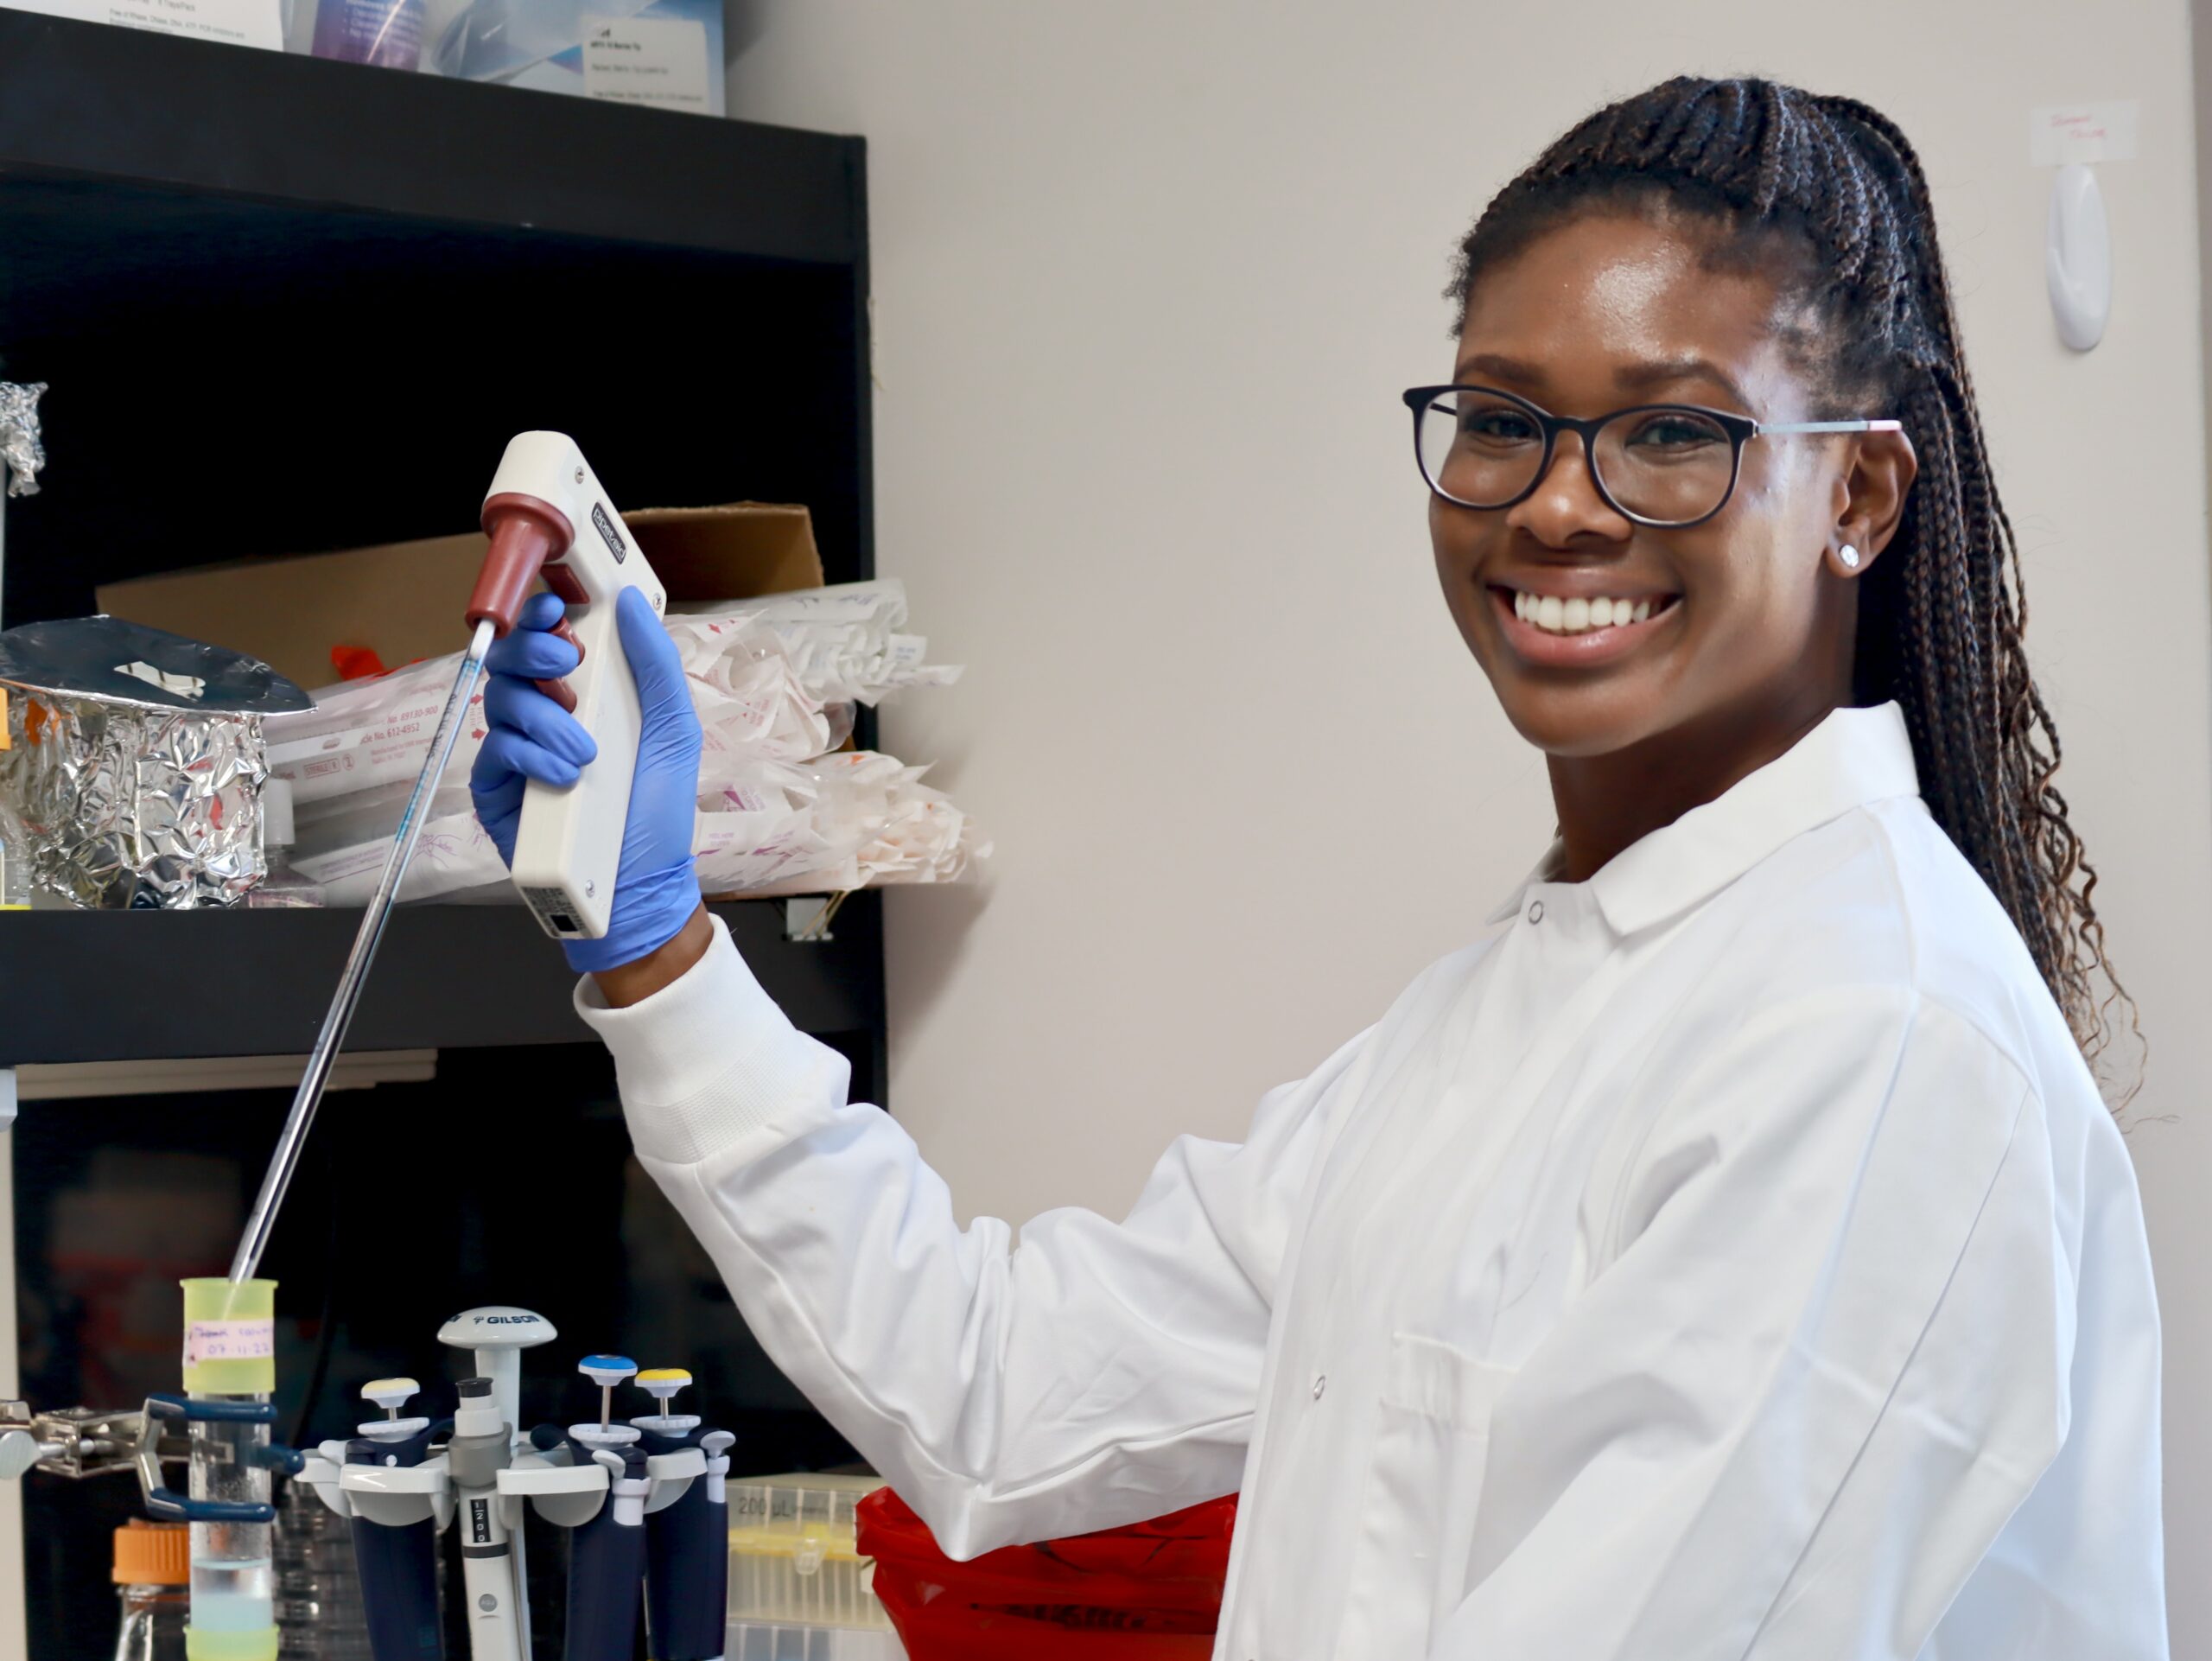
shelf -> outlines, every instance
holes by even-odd
[[[0,378],[42,381],[48,463],[39,494],[8,502],[3,624],[85,614],[99,582],[224,560],[306,553],[467,531],[506,437],[531,427],[570,431],[622,506],[693,506],[747,499],[806,503],[832,582],[871,576],[864,145],[859,139],[410,74],[0,10]]]
[[[306,1053],[311,1047],[361,914],[352,909],[0,913],[0,1065]],[[346,1045],[348,1052],[549,1044],[593,1040],[569,1003],[575,979],[559,951],[521,907],[424,905],[394,913]],[[715,906],[754,974],[795,1023],[813,1033],[880,1033],[882,1023],[880,894],[861,892],[839,910],[830,942],[798,944],[784,939],[782,904],[760,901]]]
[[[0,10],[0,169],[159,186],[198,196],[219,195],[321,210],[341,209],[850,266],[861,259],[861,143],[851,138],[391,71]]]

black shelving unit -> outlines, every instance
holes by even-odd
[[[306,1053],[312,1044],[360,916],[357,910],[79,913],[39,911],[10,918],[0,941],[0,1009],[38,1010],[37,1020],[9,1023],[4,1041],[12,1065]],[[569,1003],[575,977],[531,917],[518,907],[420,905],[395,913],[346,1043],[349,1050],[449,1049],[593,1041]],[[750,966],[795,1025],[818,1034],[877,1034],[883,1025],[880,894],[864,891],[839,908],[831,940],[812,944],[787,941],[782,906],[743,901],[715,906]],[[131,999],[129,1021],[118,1021],[114,990],[118,964],[146,954],[151,963],[207,964],[208,972],[177,977],[155,996]]]
[[[830,582],[872,576],[865,151],[861,140],[442,80],[0,10],[0,379],[43,381],[48,467],[37,496],[7,502],[0,622],[86,614],[100,582],[210,563],[321,551],[467,529],[506,437],[528,427],[573,433],[619,502],[643,506],[756,500],[808,504]],[[292,1335],[339,1333],[327,1391],[308,1403],[300,1368],[284,1368],[286,1430],[340,1434],[358,1367],[448,1377],[428,1332],[448,1304],[535,1300],[587,1349],[612,1340],[721,1356],[721,1408],[760,1466],[827,1462],[842,1447],[757,1354],[712,1275],[630,1171],[607,1064],[569,1008],[565,966],[518,909],[420,907],[395,916],[348,1048],[439,1050],[438,1079],[331,1098],[266,1265],[310,1303]],[[0,919],[0,1066],[304,1052],[359,913],[20,913]],[[129,1375],[97,1350],[102,1298],[65,1259],[71,1193],[94,1193],[111,1167],[158,1184],[235,1166],[242,1209],[283,1103],[276,1091],[27,1104],[13,1136],[26,1390],[45,1402]],[[830,943],[790,942],[777,903],[719,907],[758,977],[793,1018],[851,1060],[856,1096],[883,1099],[881,908],[866,894],[842,908]],[[120,1486],[28,1483],[34,1658],[105,1655],[105,1532],[130,1502]],[[504,1180],[426,1179],[421,1219],[393,1219],[368,1274],[358,1164],[454,1172],[440,1151],[465,1142]],[[546,1413],[564,1385],[538,1379]]]
[[[861,140],[403,74],[0,10],[0,377],[49,383],[43,407],[50,463],[38,495],[7,503],[0,623],[84,614],[99,582],[208,563],[310,552],[466,529],[506,436],[530,426],[573,432],[620,501],[673,506],[750,498],[808,504],[831,582],[872,576],[864,144]],[[321,966],[342,924],[240,915],[27,919],[0,965],[0,988],[45,986],[48,1006],[99,985],[123,951],[236,965],[264,982],[268,1012],[217,1038],[187,1016],[149,1015],[146,1033],[95,1032],[95,1019],[0,1025],[0,1065],[105,1056],[262,1052],[297,1025],[296,986],[273,984],[274,965]],[[485,1043],[556,1041],[581,1030],[539,1014],[544,987],[519,918],[431,921],[402,913],[379,978],[442,988],[464,939],[486,962]],[[846,907],[834,948],[793,945],[742,906],[731,910],[760,973],[805,1022],[881,1021],[880,957],[868,907]],[[364,1009],[358,1042],[414,1047],[413,1019],[459,1044],[435,996],[405,1005],[379,987]]]

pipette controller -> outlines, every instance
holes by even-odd
[[[601,939],[607,932],[641,727],[640,700],[617,633],[615,601],[624,588],[640,589],[657,614],[665,612],[666,595],[572,439],[557,433],[531,431],[511,440],[483,506],[483,524],[492,543],[467,613],[473,625],[491,621],[502,635],[512,628],[522,604],[540,576],[555,594],[582,612],[568,619],[566,635],[582,653],[582,663],[563,681],[540,685],[572,711],[598,744],[597,757],[573,786],[557,788],[533,780],[525,787],[511,864],[512,880],[547,932],[561,939]]]
[[[540,578],[568,604],[585,608],[557,629],[579,647],[582,662],[563,682],[539,684],[569,707],[598,743],[598,759],[566,790],[530,781],[518,818],[512,874],[524,900],[547,932],[562,939],[601,939],[609,924],[640,728],[640,700],[616,632],[615,600],[625,587],[642,589],[657,614],[665,612],[665,594],[574,441],[563,434],[535,430],[510,440],[483,504],[481,523],[491,542],[467,610],[471,640],[376,889],[369,901],[230,1270],[233,1283],[253,1277],[262,1257],[450,753],[491,640],[514,627],[521,606]]]

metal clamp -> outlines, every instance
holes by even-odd
[[[115,1411],[80,1407],[34,1413],[28,1402],[0,1400],[0,1479],[20,1476],[31,1468],[72,1480],[133,1469],[137,1464],[137,1449],[143,1436],[143,1413],[137,1410]],[[188,1447],[181,1438],[162,1450],[162,1457],[181,1461]]]
[[[277,1416],[274,1405],[269,1403],[198,1400],[164,1392],[146,1398],[136,1459],[145,1508],[156,1519],[194,1522],[273,1523],[275,1506],[264,1502],[214,1500],[179,1494],[164,1485],[160,1467],[165,1458],[175,1460],[178,1455],[162,1452],[165,1426],[176,1422],[273,1423]],[[304,1456],[292,1448],[272,1443],[252,1453],[253,1461],[273,1471],[295,1475],[304,1463]]]

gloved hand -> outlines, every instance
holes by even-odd
[[[599,940],[563,942],[570,965],[580,972],[602,971],[644,958],[675,937],[701,903],[691,847],[695,830],[702,733],[677,649],[643,594],[632,588],[618,596],[617,631],[638,686],[643,717],[639,751],[607,935]],[[579,722],[531,683],[564,677],[580,662],[575,648],[549,633],[565,613],[558,596],[540,593],[525,602],[515,629],[489,648],[483,706],[489,730],[471,772],[470,789],[478,818],[510,865],[526,780],[534,780],[558,787],[572,785],[597,754],[596,743]]]

